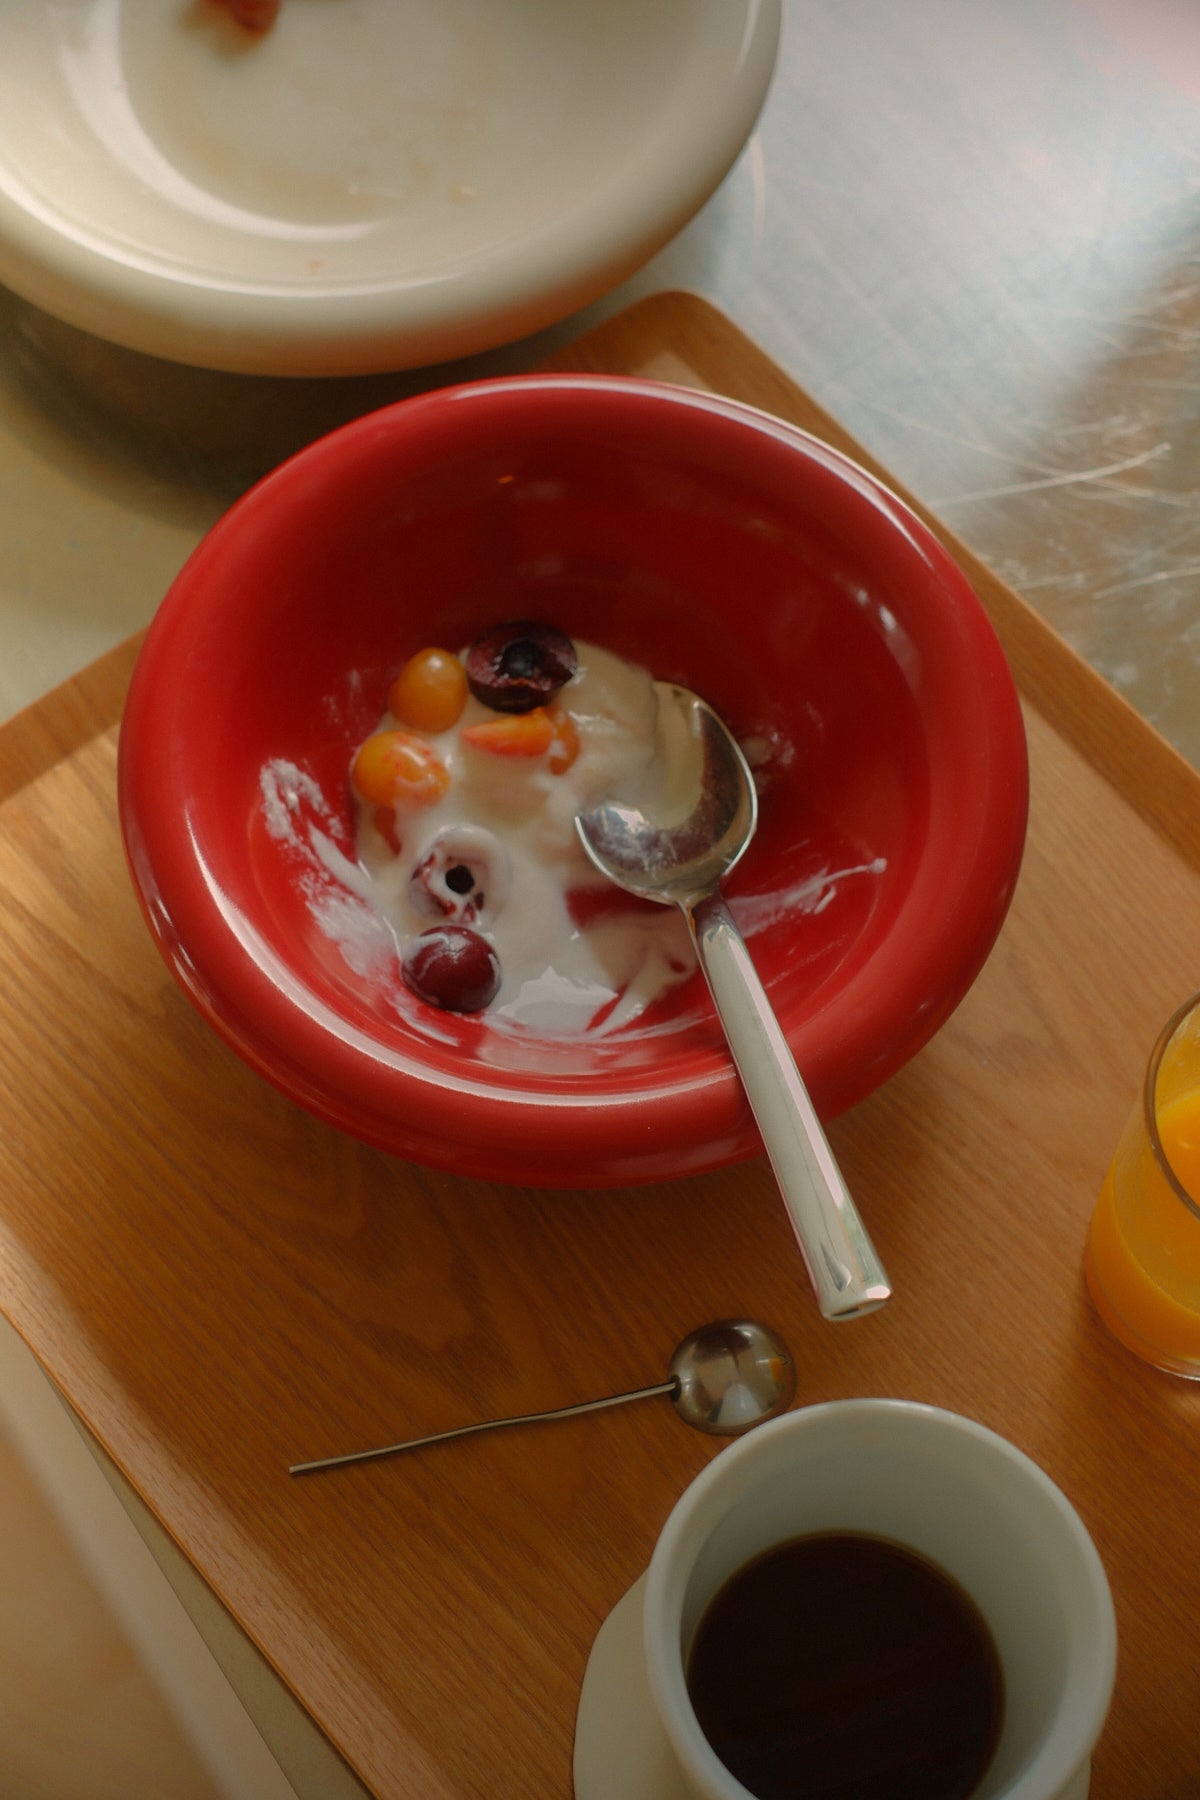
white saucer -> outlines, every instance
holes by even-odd
[[[5,0],[0,78],[0,282],[66,322],[133,349],[214,368],[277,374],[350,374],[423,365],[495,347],[562,318],[620,282],[681,228],[721,181],[750,133],[768,89],[777,49],[782,0],[397,0],[284,0],[275,28],[262,37],[243,32],[218,0]]]
[[[599,1629],[585,1670],[577,1716],[574,1753],[574,1788],[576,1800],[695,1800],[683,1779],[651,1702],[646,1674],[642,1636],[642,1601],[645,1579],[642,1575],[615,1606]]]

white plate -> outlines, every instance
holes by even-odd
[[[0,282],[66,322],[136,350],[217,369],[282,374],[349,374],[412,367],[492,348],[558,320],[619,283],[680,229],[723,179],[756,121],[775,65],[782,0],[284,0],[276,28],[260,39],[240,31],[216,0],[5,0],[0,25]]]

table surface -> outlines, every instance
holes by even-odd
[[[726,184],[690,226],[633,281],[553,332],[452,368],[329,384],[254,381],[165,366],[86,338],[0,292],[0,710],[13,714],[142,626],[200,533],[257,474],[325,427],[402,394],[452,379],[532,366],[641,296],[681,286],[709,295],[1195,764],[1200,765],[1200,560],[1195,206],[1200,136],[1200,15],[1178,0],[811,0],[790,10],[776,81],[756,134]],[[1036,775],[1030,856],[1014,923],[960,1016],[899,1081],[837,1128],[837,1149],[878,1213],[877,1237],[906,1295],[859,1340],[818,1334],[786,1281],[761,1269],[779,1251],[764,1171],[752,1165],[738,1191],[760,1220],[742,1261],[718,1270],[654,1259],[658,1292],[627,1293],[628,1246],[667,1243],[681,1207],[717,1223],[730,1197],[720,1181],[612,1198],[592,1223],[550,1198],[488,1189],[471,1216],[472,1249],[492,1270],[457,1283],[454,1183],[422,1179],[422,1238],[414,1248],[387,1219],[390,1171],[268,1103],[269,1143],[301,1181],[295,1199],[255,1223],[291,1259],[316,1228],[337,1340],[328,1362],[265,1371],[282,1419],[247,1421],[249,1444],[274,1458],[311,1450],[310,1428],[374,1423],[367,1397],[330,1380],[336,1368],[409,1401],[393,1361],[450,1349],[450,1368],[420,1395],[431,1426],[477,1402],[513,1409],[635,1383],[701,1313],[782,1306],[815,1394],[894,1392],[956,1404],[1011,1435],[1056,1474],[1085,1512],[1114,1578],[1124,1648],[1113,1720],[1097,1761],[1096,1800],[1191,1800],[1200,1787],[1197,1609],[1192,1457],[1197,1395],[1131,1363],[1094,1328],[1076,1276],[1085,1217],[1146,1042],[1199,966],[1195,793],[1186,770],[1139,734],[1013,611],[1008,642],[1029,700]],[[135,1405],[104,1438],[172,1529],[201,1520],[188,1552],[319,1712],[329,1730],[381,1794],[566,1794],[573,1698],[592,1631],[642,1561],[671,1499],[708,1451],[649,1410],[597,1420],[555,1444],[493,1440],[385,1487],[362,1474],[301,1502],[329,1532],[329,1561],[274,1571],[255,1595],[257,1493],[238,1445],[216,1444],[207,1477],[182,1476],[170,1398],[148,1392],[112,1318],[130,1295],[109,1266],[93,1313],[31,1254],[66,1202],[59,1192],[40,1220],[7,1221],[1,1269],[21,1287],[22,1328],[72,1328],[55,1372],[87,1416],[132,1373]],[[11,867],[38,885],[43,828],[77,805],[102,835],[113,714],[126,664],[120,655],[84,692],[64,692],[4,749],[10,787],[38,776],[4,813]],[[260,1101],[191,1029],[146,968],[145,1012],[209,1069],[248,1140],[261,1129]],[[448,1695],[439,1669],[485,1655],[461,1623],[483,1595],[497,1630],[485,1657],[500,1682]],[[362,1584],[400,1556],[413,1586],[400,1621],[382,1622]],[[190,1234],[179,1223],[169,1281],[148,1302],[152,1325],[185,1303]],[[355,1590],[348,1640],[310,1604],[308,1576]],[[437,1579],[455,1533],[477,1544],[476,1585]],[[624,1350],[598,1322],[573,1341],[573,1314],[598,1302],[634,1334]],[[533,1570],[512,1613],[497,1569],[510,1554]],[[5,1077],[25,1123],[27,1070],[10,1046]],[[475,1388],[489,1326],[504,1348],[487,1390]],[[71,920],[73,950],[103,977],[105,952]],[[481,1491],[529,1509],[529,1528],[478,1502]],[[175,1401],[187,1396],[189,1328],[172,1364]],[[206,1204],[221,1209],[221,1158],[198,1179]],[[30,1142],[10,1141],[9,1172],[24,1180]],[[399,1654],[403,1694],[380,1672]]]

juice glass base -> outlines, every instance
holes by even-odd
[[[1173,1375],[1200,1381],[1200,1358],[1188,1360],[1173,1356],[1139,1336],[1112,1305],[1105,1291],[1089,1244],[1084,1260],[1084,1272],[1090,1296],[1097,1313],[1109,1332],[1125,1347],[1151,1366]]]
[[[1132,1108],[1095,1206],[1085,1254],[1085,1272],[1092,1299],[1106,1327],[1129,1349],[1156,1368],[1190,1379],[1200,1379],[1200,995],[1193,995],[1168,1021],[1149,1056],[1140,1103]]]

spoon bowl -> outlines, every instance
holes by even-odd
[[[757,828],[757,798],[751,771],[735,738],[712,708],[689,689],[660,686],[660,753],[642,790],[629,799],[610,798],[576,817],[577,832],[590,862],[617,884],[641,898],[677,905],[682,911],[783,1197],[823,1316],[838,1321],[872,1312],[890,1296],[890,1284],[845,1184],[794,1059],[719,886],[741,857]]]
[[[782,1339],[772,1329],[756,1320],[719,1320],[695,1330],[681,1341],[670,1359],[669,1376],[676,1386],[671,1398],[676,1410],[686,1423],[710,1435],[737,1436],[787,1408],[795,1396],[796,1376],[793,1359]]]
[[[758,821],[757,791],[741,748],[714,710],[688,690],[674,684],[659,683],[660,738],[673,741],[677,759],[685,762],[690,777],[681,794],[653,779],[634,805],[610,797],[579,816],[575,825],[592,864],[624,888],[642,899],[688,907],[733,869],[752,840]],[[659,757],[658,769],[665,767],[666,757]]]

